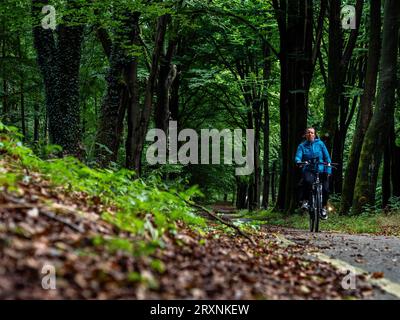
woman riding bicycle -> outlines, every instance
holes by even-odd
[[[300,162],[306,162],[316,158],[321,163],[331,163],[331,159],[324,143],[320,139],[316,137],[316,133],[314,127],[310,127],[305,130],[305,135],[306,141],[299,144],[295,157],[296,165]],[[310,167],[306,165],[302,170],[302,178],[299,184],[300,190],[299,197],[302,202],[301,209],[308,209],[309,196],[315,176]],[[321,214],[321,219],[327,219],[327,210],[326,208],[328,199],[329,187],[329,180],[328,178],[331,174],[331,167],[322,165],[318,165],[318,169],[322,183],[323,196],[322,202],[323,208]]]

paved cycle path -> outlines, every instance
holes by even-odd
[[[305,249],[310,248],[315,248],[313,257],[330,262],[345,270],[346,269],[354,268],[360,273],[367,274],[371,281],[384,291],[376,290],[371,298],[376,299],[400,299],[400,238],[391,236],[380,236],[364,234],[346,234],[331,232],[310,233],[310,231],[287,228],[269,226],[265,226],[268,231],[276,234],[278,239],[280,239],[288,245],[293,244],[303,245]]]

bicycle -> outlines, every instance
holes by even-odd
[[[329,167],[335,169],[338,164],[336,163],[319,162],[319,158],[313,158],[308,161],[296,163],[299,165],[310,166],[309,170],[314,173],[314,181],[312,184],[311,192],[309,198],[309,204],[308,208],[309,216],[310,228],[310,232],[319,232],[319,222],[323,207],[322,204],[322,183],[319,176],[319,165],[323,165],[325,167]]]

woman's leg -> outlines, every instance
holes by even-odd
[[[305,171],[303,174],[304,186],[303,190],[304,196],[305,199],[309,201],[310,201],[310,197],[312,185],[313,181],[314,183],[314,179],[315,175],[311,172],[309,171]]]
[[[326,207],[328,199],[329,199],[329,176],[325,173],[323,173],[322,176],[323,195],[323,207]]]

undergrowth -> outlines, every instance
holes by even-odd
[[[133,171],[123,169],[117,170],[94,168],[89,167],[73,157],[42,159],[34,154],[33,150],[21,143],[21,136],[16,128],[3,125],[0,121],[0,191],[18,192],[18,181],[29,182],[32,178],[31,173],[39,174],[43,180],[49,181],[52,187],[61,187],[69,192],[82,192],[86,194],[88,201],[100,202],[106,206],[115,207],[117,212],[104,211],[101,217],[121,229],[137,235],[149,234],[153,241],[158,241],[166,230],[176,231],[175,221],[180,220],[196,227],[205,227],[205,220],[195,214],[193,210],[185,201],[189,201],[194,196],[198,197],[202,194],[195,186],[183,191],[175,186],[171,187],[163,183],[158,177],[154,176],[147,179],[135,179]],[[113,245],[118,245],[119,241],[114,241]],[[122,248],[127,244],[121,243]],[[98,238],[96,242],[102,242]]]

